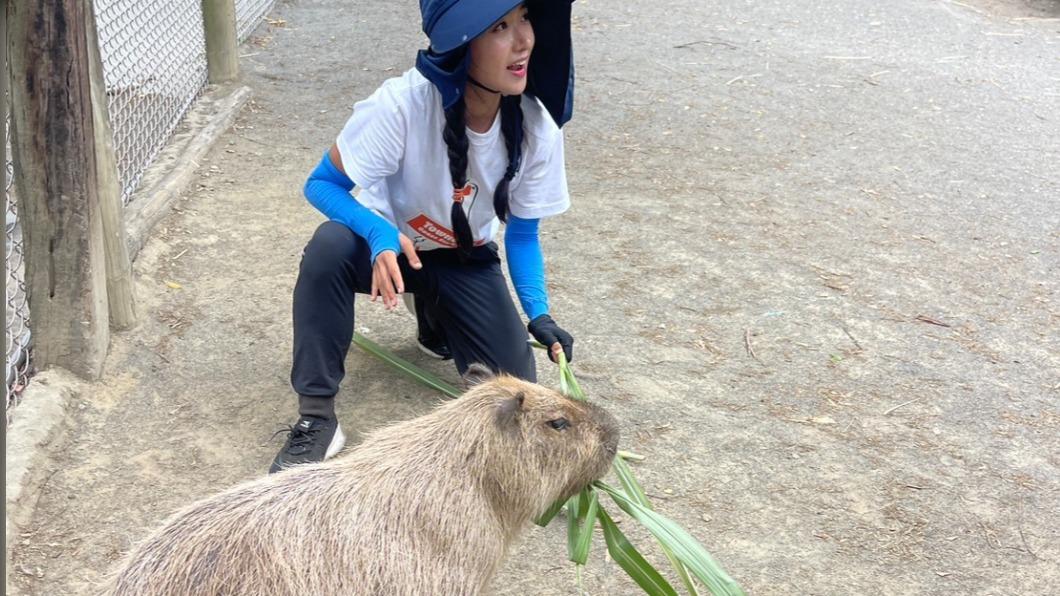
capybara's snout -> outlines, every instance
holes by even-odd
[[[613,458],[617,452],[620,438],[620,432],[618,422],[611,413],[601,407],[594,404],[589,404],[592,417],[597,427],[602,449],[609,458]]]

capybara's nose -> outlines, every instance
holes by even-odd
[[[605,447],[605,450],[613,456],[617,453],[620,436],[620,433],[616,425],[604,430],[603,442]]]
[[[601,441],[606,451],[613,455],[617,452],[620,435],[619,427],[616,419],[606,410],[594,404],[590,404],[593,410],[594,417],[598,425]]]

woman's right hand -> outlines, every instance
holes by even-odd
[[[388,311],[398,306],[398,295],[404,293],[404,285],[396,254],[391,250],[385,250],[378,254],[373,265],[372,283],[370,299],[374,303],[377,297],[382,297],[384,305]],[[399,232],[399,244],[409,263],[412,268],[418,270],[422,267],[413,243],[405,234]]]

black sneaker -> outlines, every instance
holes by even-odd
[[[302,416],[294,426],[277,432],[277,434],[285,432],[289,435],[285,444],[275,458],[269,470],[270,475],[290,466],[306,463],[319,462],[336,455],[345,444],[345,437],[336,419],[324,419],[311,416]]]
[[[424,353],[430,357],[442,360],[448,360],[452,358],[452,353],[447,342],[443,331],[436,325],[427,308],[424,301],[406,292],[403,296],[404,304],[409,311],[417,316],[417,347]]]
[[[417,347],[424,353],[430,357],[442,360],[448,360],[452,359],[452,353],[444,338],[437,336],[425,336],[421,334],[417,339]]]

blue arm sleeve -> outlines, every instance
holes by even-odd
[[[367,241],[371,250],[372,263],[381,251],[391,250],[400,255],[400,243],[397,229],[385,219],[361,204],[349,193],[356,185],[331,162],[328,152],[325,152],[322,160],[309,176],[304,188],[304,194],[312,205],[331,220],[344,224]]]
[[[538,234],[539,219],[521,219],[509,214],[505,234],[506,257],[512,282],[525,314],[531,320],[549,312],[548,299],[544,271],[544,261]]]

